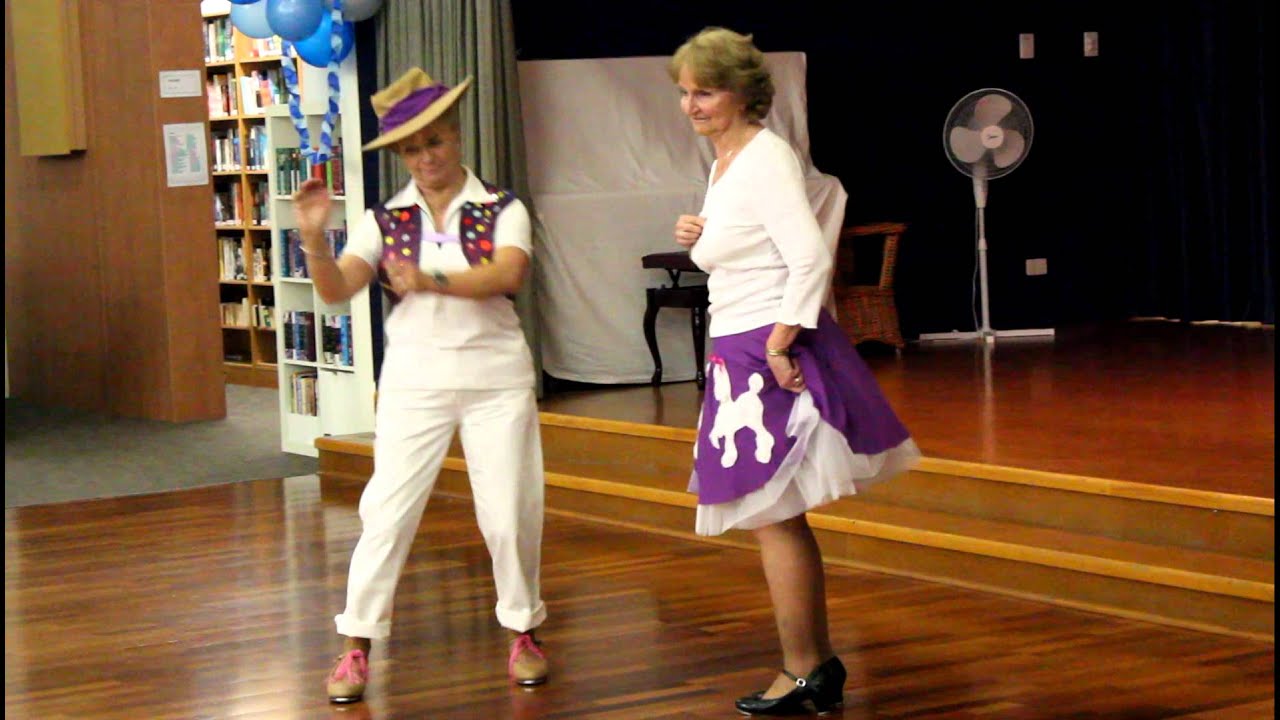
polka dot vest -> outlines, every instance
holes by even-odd
[[[492,262],[495,246],[494,242],[496,222],[503,209],[515,199],[515,194],[484,182],[489,199],[479,203],[468,201],[462,205],[459,233],[461,247],[469,265],[478,266]],[[380,205],[372,209],[383,239],[383,255],[399,257],[417,262],[424,224],[422,207],[390,208]],[[401,299],[391,289],[385,269],[379,265],[378,274],[380,283],[393,305]]]

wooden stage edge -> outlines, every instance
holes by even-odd
[[[960,475],[998,482],[1016,483],[1077,492],[1269,516],[1274,517],[1274,499],[1227,493],[1149,484],[1138,482],[1053,472],[923,456],[916,466],[917,470],[942,474]],[[694,428],[681,428],[548,412],[540,412],[542,425],[589,430],[620,435],[670,440],[692,444],[697,436]],[[316,441],[318,448],[324,439]]]

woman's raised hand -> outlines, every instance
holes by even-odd
[[[301,230],[322,230],[327,222],[332,206],[332,199],[324,180],[317,178],[310,178],[303,183],[293,197],[295,216]]]

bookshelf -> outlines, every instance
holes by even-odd
[[[334,158],[322,168],[308,168],[296,151],[301,142],[287,106],[271,108],[265,113],[270,185],[269,211],[274,221],[268,237],[273,253],[275,311],[279,322],[275,337],[283,451],[316,457],[315,439],[320,436],[371,432],[374,424],[374,389],[369,288],[362,291],[345,303],[324,304],[305,272],[305,261],[297,245],[297,225],[291,201],[292,191],[301,180],[315,173],[328,179],[336,200],[326,231],[335,250],[345,243],[346,228],[355,226],[365,212],[360,145],[359,100],[354,51],[340,64],[340,116],[333,127]],[[301,107],[311,140],[317,142],[327,102],[326,70],[298,64],[302,96]]]
[[[219,267],[220,324],[226,382],[275,388],[278,380],[277,330],[270,212],[266,132],[267,110],[287,100],[280,64],[280,38],[252,39],[236,31],[230,22],[229,7],[207,2],[201,7],[205,32],[205,75],[209,114],[210,159],[214,197],[213,218]]]

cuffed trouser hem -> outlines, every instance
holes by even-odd
[[[354,637],[372,639],[383,639],[389,637],[391,626],[390,622],[370,623],[358,621],[342,613],[334,617],[336,627],[339,634],[348,637]]]
[[[496,607],[496,615],[501,626],[516,632],[525,632],[539,626],[545,621],[547,613],[544,603],[539,602],[533,610],[527,611],[521,611],[505,609],[500,606]]]

